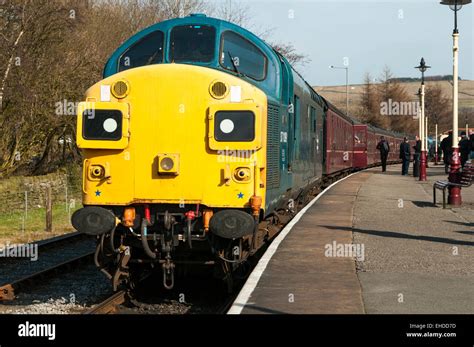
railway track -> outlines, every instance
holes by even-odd
[[[74,232],[50,238],[36,242],[37,245],[40,250],[45,250],[56,247],[62,244],[73,243],[88,238],[88,236],[83,233],[79,232],[75,231],[77,232]]]
[[[151,311],[156,314],[169,314],[169,309],[153,308],[157,304],[143,303],[135,299],[131,300],[127,300],[127,290],[122,290],[110,296],[90,309],[84,312],[84,314],[116,314],[123,311],[124,313],[128,312],[128,308],[120,307],[127,301],[139,308],[147,307]],[[190,310],[190,314],[197,312],[199,313],[216,314],[226,314],[232,306],[239,293],[241,286],[239,285],[234,292],[221,299],[222,302],[215,305],[209,302],[204,303],[199,300],[191,305],[201,307],[198,309]],[[274,239],[283,228],[292,218],[279,226],[279,230],[273,237],[268,244],[263,246],[253,255],[249,272],[255,267],[258,262],[258,260],[264,253]],[[321,190],[327,185],[346,176],[348,173],[344,172],[337,176],[331,178],[329,181],[322,184]],[[309,199],[310,200],[319,194],[320,190],[318,190],[315,194],[310,196]],[[243,285],[245,281],[241,283]]]
[[[6,272],[11,271],[6,282],[0,273],[0,301],[9,301],[14,300],[18,293],[46,279],[67,271],[82,263],[92,263],[94,251],[94,240],[82,233],[77,232],[37,242],[39,262],[48,260],[44,266],[36,266],[30,271],[19,271],[23,267],[31,267],[32,262],[17,258],[0,258],[0,267]],[[215,302],[209,302],[200,298],[189,304],[173,303],[169,306],[175,305],[176,313],[199,313],[226,314],[237,295],[232,294]],[[119,291],[83,313],[88,314],[112,314],[131,309],[122,305],[128,302],[133,304],[133,300],[127,300],[127,291]],[[146,307],[145,311],[150,311],[157,314],[173,311],[165,307],[162,302],[157,304],[143,303],[139,302],[137,307],[139,311]],[[254,257],[258,258],[269,245],[265,245]],[[335,181],[341,177],[334,177]],[[90,247],[83,247],[88,243]],[[82,249],[76,252],[76,248]],[[192,306],[189,310],[188,305]]]
[[[38,264],[34,264],[33,269],[31,260],[22,258],[0,258],[0,267],[3,271],[3,277],[0,273],[0,301],[14,301],[18,294],[60,274],[77,268],[78,265],[86,263],[91,264],[94,253],[93,241],[85,235],[81,233],[77,232],[60,236],[34,243],[38,246]],[[112,314],[131,309],[123,306],[128,300],[127,293],[125,289],[108,297],[91,308],[84,312],[84,314]],[[225,299],[223,303],[216,306],[208,302],[204,302],[193,303],[192,305],[200,308],[191,310],[189,313],[201,312],[221,314],[226,313],[234,299],[230,297]],[[71,252],[79,243],[91,243],[90,251],[75,252]],[[170,309],[156,307],[151,310],[156,314],[165,313],[169,314]],[[60,257],[57,257],[58,253],[69,253]],[[153,306],[153,304],[148,304],[142,303],[141,306]],[[40,262],[47,260],[46,264],[41,265]],[[172,305],[178,306],[182,304],[177,303]]]
[[[38,253],[41,252],[46,252],[52,249],[69,244],[74,243],[87,239],[87,235],[79,232],[73,232],[67,234],[54,237],[27,244],[29,246],[36,245],[38,249]],[[17,260],[18,258],[15,259],[6,257],[0,257],[0,265],[4,266],[13,260]],[[9,247],[13,247],[11,244]]]
[[[13,301],[20,291],[30,287],[39,282],[56,274],[64,272],[84,262],[90,262],[94,254],[93,241],[82,233],[76,232],[33,243],[28,245],[37,245],[38,258],[36,262],[30,259],[20,258],[0,258],[0,266],[3,270],[0,276],[0,301]]]
[[[127,301],[127,294],[126,290],[122,290],[110,296],[90,309],[85,311],[84,314],[114,314],[119,313],[122,309],[119,307]],[[236,295],[231,295],[225,299],[223,303],[213,310],[209,310],[209,313],[222,314],[226,314],[232,305],[235,299]],[[160,314],[160,310],[156,310],[155,314]]]
[[[126,290],[122,290],[115,293],[109,297],[92,308],[84,312],[84,314],[107,314],[116,313],[119,305],[123,304],[126,300],[127,293]]]
[[[33,286],[46,279],[75,268],[81,263],[92,263],[94,251],[94,240],[86,235],[77,232],[37,242],[39,261],[50,260],[46,266],[37,266],[28,273],[17,270],[23,266],[28,267],[33,262],[12,258],[0,258],[0,267],[11,272],[14,277],[8,276],[10,280],[4,282],[0,273],[0,301],[13,301],[18,293]],[[239,290],[237,289],[235,295],[231,294],[223,297],[217,294],[215,301],[191,294],[189,290],[194,284],[189,283],[172,295],[164,294],[165,300],[159,295],[151,301],[146,296],[156,297],[153,293],[148,293],[142,296],[140,300],[128,300],[127,291],[120,291],[115,293],[86,311],[83,314],[104,314],[125,313],[129,312],[136,313],[173,314],[194,314],[198,313],[215,314],[225,314],[230,308]],[[173,299],[183,291],[192,296],[189,303],[180,303]],[[206,281],[202,289],[194,289],[190,290],[197,292],[212,290],[213,286]],[[253,256],[258,259],[268,246],[268,243]],[[81,243],[87,245],[89,242],[89,247],[82,246],[81,252],[74,251]],[[205,295],[210,298],[215,295]],[[58,258],[58,254],[63,255]]]

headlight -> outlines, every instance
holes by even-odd
[[[116,141],[122,139],[122,113],[117,110],[98,110],[88,109],[83,112],[83,138],[87,140],[109,140]]]
[[[251,174],[250,168],[246,167],[239,167],[234,170],[234,177],[236,181],[241,182],[246,182],[250,180]]]
[[[174,167],[174,163],[172,159],[168,157],[166,157],[160,162],[160,166],[163,170],[168,171],[169,171]]]
[[[129,93],[130,88],[128,82],[124,80],[120,80],[112,84],[111,89],[112,94],[118,99],[121,99],[126,97]]]
[[[175,153],[176,154],[162,153],[158,155],[158,172],[162,174],[169,174],[178,175],[179,173],[179,154]]]
[[[100,179],[104,177],[105,170],[103,166],[99,165],[91,165],[89,172],[90,179],[96,180]]]
[[[255,140],[255,116],[253,112],[249,111],[218,111],[215,115],[214,138],[215,136],[216,141],[223,142],[249,142]]]
[[[219,81],[215,81],[211,83],[209,91],[212,97],[216,99],[221,99],[225,97],[228,93],[228,89],[227,85],[223,82]]]

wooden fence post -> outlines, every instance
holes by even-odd
[[[49,184],[47,185],[46,186],[45,202],[46,214],[46,227],[45,231],[50,232],[52,232],[52,225],[53,221],[52,210],[52,200],[51,185]]]

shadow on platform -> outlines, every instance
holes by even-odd
[[[384,175],[397,176],[404,176],[401,173],[401,171],[391,171],[393,170],[383,172],[380,170],[381,171],[376,170],[378,171],[372,171],[376,174]],[[407,177],[411,177],[415,179],[418,178],[413,176],[412,175],[409,171],[409,174],[405,176]]]
[[[470,241],[465,241],[452,239],[448,238],[438,237],[419,235],[412,235],[403,233],[386,231],[372,230],[364,230],[356,228],[341,227],[321,225],[321,227],[324,227],[328,229],[339,230],[350,230],[355,233],[359,233],[371,235],[384,237],[401,238],[433,242],[450,244],[457,245],[474,246],[474,242]],[[459,233],[464,233],[463,231]]]
[[[458,225],[469,227],[474,227],[474,223],[468,222],[452,221],[448,220],[444,220],[444,222],[446,222]]]
[[[436,207],[438,206],[432,203],[433,202],[421,201],[411,201],[414,205],[421,208],[430,207]]]
[[[288,312],[278,311],[280,310],[275,310],[251,304],[248,304],[244,307],[248,310],[252,311],[256,311],[260,313],[277,314],[288,314]]]

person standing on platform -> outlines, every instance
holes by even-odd
[[[452,138],[453,134],[450,130],[447,137],[442,140],[440,146],[442,150],[443,154],[443,159],[445,167],[445,173],[449,174],[449,167],[452,154]]]
[[[471,131],[469,139],[470,138],[471,149],[470,158],[473,159],[474,159],[474,133],[472,132]]]
[[[434,147],[432,146],[431,145],[429,140],[429,138],[427,142],[426,155],[427,155],[426,162],[426,168],[430,167],[429,166],[429,163],[431,159],[433,156],[434,151]]]
[[[466,162],[469,158],[471,149],[471,145],[470,141],[467,137],[465,131],[461,132],[461,139],[459,143],[459,147],[462,167],[464,167],[464,166]]]
[[[408,172],[410,160],[410,154],[411,156],[410,147],[407,137],[404,137],[404,141],[400,144],[400,154],[399,158],[402,159],[402,175],[408,175]]]
[[[420,161],[421,155],[421,146],[422,144],[420,139],[419,136],[416,136],[416,142],[414,147],[413,145],[414,153],[414,160],[413,175],[414,177],[418,177],[419,175]]]
[[[381,160],[382,168],[382,172],[385,172],[386,170],[386,166],[388,155],[390,151],[390,148],[388,143],[385,139],[383,135],[382,137],[381,135],[379,143],[377,145],[376,149],[380,151]]]

